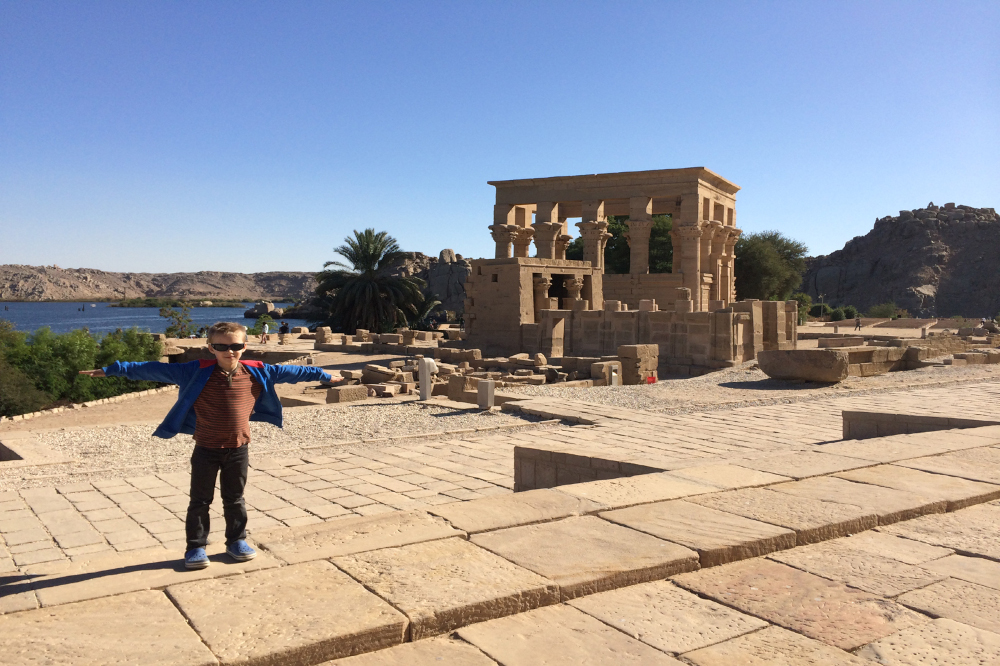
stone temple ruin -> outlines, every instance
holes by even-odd
[[[496,243],[495,258],[474,260],[466,286],[465,320],[470,344],[492,354],[541,353],[549,357],[597,357],[614,354],[621,345],[658,344],[661,367],[670,374],[697,374],[750,361],[759,351],[795,348],[798,306],[793,302],[735,301],[734,275],[735,243],[741,232],[735,225],[735,195],[739,187],[705,168],[690,168],[489,182],[497,188],[493,223],[489,228]],[[628,215],[631,274],[620,275],[604,273],[604,249],[609,237],[607,215]],[[673,273],[649,274],[649,241],[654,215],[672,215]],[[569,219],[577,217],[584,248],[584,261],[566,260]]]

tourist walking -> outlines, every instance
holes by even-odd
[[[854,330],[859,331],[862,329],[862,324],[860,314],[858,314],[855,318],[855,326]]]
[[[190,501],[187,510],[185,568],[200,569],[210,565],[205,549],[210,531],[210,507],[218,477],[226,527],[225,531],[226,553],[236,561],[247,561],[256,557],[256,551],[246,541],[247,513],[243,496],[248,476],[248,452],[251,439],[250,421],[262,421],[282,427],[282,409],[274,384],[308,381],[331,381],[332,377],[321,368],[313,366],[275,365],[241,360],[247,341],[245,326],[230,322],[219,322],[207,330],[208,349],[215,355],[215,360],[197,360],[186,363],[115,362],[105,368],[79,371],[91,377],[119,377],[180,385],[177,401],[152,436],[170,439],[180,432],[193,435],[195,444],[191,459]]]
[[[268,340],[269,328],[269,324],[265,321],[262,325],[260,339],[260,344],[267,344]]]
[[[289,327],[286,321],[282,321],[279,330],[279,345],[284,345],[286,338],[290,331]]]

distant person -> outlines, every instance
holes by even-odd
[[[286,321],[282,321],[279,330],[279,345],[285,345],[286,336],[290,333],[290,329]]]
[[[197,360],[186,363],[116,362],[102,369],[79,371],[91,377],[122,376],[132,379],[180,385],[176,403],[152,435],[168,439],[180,432],[194,435],[195,446],[191,459],[191,488],[186,520],[185,568],[201,569],[210,565],[205,550],[210,529],[210,506],[214,498],[214,488],[218,476],[225,520],[226,553],[237,561],[248,561],[256,557],[256,551],[246,541],[247,514],[243,495],[248,476],[248,450],[251,437],[249,420],[262,421],[282,427],[282,408],[274,384],[308,381],[332,382],[332,377],[321,368],[313,366],[275,365],[240,360],[247,343],[246,328],[237,323],[219,322],[207,329],[208,345],[216,360]]]
[[[269,325],[266,321],[262,325],[260,339],[260,344],[267,344],[269,337]]]
[[[862,329],[862,324],[860,314],[858,314],[855,318],[855,326],[854,330],[859,331]]]

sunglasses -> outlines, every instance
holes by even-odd
[[[243,350],[247,344],[243,343],[224,344],[220,343],[211,343],[210,346],[212,349],[219,352],[232,351],[234,352]]]

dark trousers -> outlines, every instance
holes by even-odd
[[[218,476],[226,526],[225,536],[227,545],[246,537],[247,514],[243,495],[248,475],[248,445],[235,448],[209,448],[195,445],[191,460],[191,481],[190,500],[186,520],[187,549],[204,548],[207,544],[210,527],[210,506],[214,498],[215,483]]]

